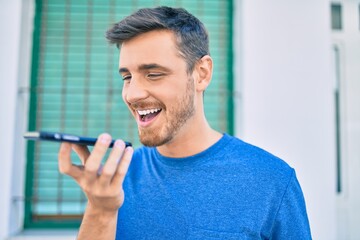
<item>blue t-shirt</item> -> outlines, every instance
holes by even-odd
[[[136,150],[124,183],[125,201],[119,211],[116,238],[121,240],[134,239],[138,240],[145,239],[189,239],[193,240],[220,239],[224,240],[229,239],[311,239],[310,229],[302,192],[293,169],[280,159],[259,148],[246,143],[234,137],[224,134],[220,140],[208,149],[191,157],[181,158],[169,158],[161,155],[155,148],[143,147]]]

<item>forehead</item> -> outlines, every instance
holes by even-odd
[[[175,34],[168,30],[156,30],[141,34],[133,38],[122,43],[120,51],[120,55],[119,64],[120,67],[127,67],[136,66],[140,64],[147,64],[151,63],[164,64],[168,65],[172,62],[184,61],[181,57],[179,51],[177,47]]]

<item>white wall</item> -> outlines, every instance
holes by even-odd
[[[243,0],[235,1],[237,22],[236,29],[242,28],[241,32],[235,37],[236,51],[235,56],[242,56],[235,61],[242,63],[242,68],[235,67],[236,77],[237,102],[236,125],[237,134],[245,140],[263,148],[282,158],[295,168],[305,196],[312,232],[314,239],[334,240],[336,235],[335,214],[335,144],[333,97],[334,80],[332,74],[330,56],[330,5],[328,0],[302,1],[276,0],[277,1]]]
[[[0,14],[1,18],[0,23],[0,29],[1,33],[0,42],[1,49],[0,60],[0,111],[1,115],[0,134],[1,161],[0,188],[1,190],[0,205],[1,212],[0,217],[0,239],[3,239],[9,232],[10,220],[11,192],[11,183],[12,161],[14,157],[14,147],[13,149],[15,123],[17,88],[19,52],[19,37],[20,33],[19,29],[21,17],[21,3],[19,0],[11,1],[2,0],[0,3]]]
[[[1,33],[0,42],[0,108],[0,137],[1,159],[0,190],[1,188],[0,207],[1,211],[0,218],[0,240],[19,231],[22,229],[24,210],[24,202],[23,198],[24,194],[25,162],[25,143],[22,137],[27,125],[28,107],[28,85],[29,85],[32,31],[34,10],[33,1],[23,0],[0,0],[0,29]]]
[[[338,224],[339,228],[338,239],[355,240],[360,239],[359,225],[360,219],[360,129],[360,42],[359,19],[359,10],[360,0],[341,0],[342,10],[343,29],[340,31],[333,31],[332,35],[333,43],[338,47],[339,55],[339,78],[340,100],[341,161],[341,178],[342,190],[338,197]]]

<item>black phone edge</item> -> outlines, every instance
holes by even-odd
[[[37,131],[30,131],[25,133],[24,133],[23,137],[28,140],[43,140],[57,142],[68,142],[81,145],[94,146],[97,140],[97,138],[87,137],[76,135],[59,132]],[[112,140],[109,146],[109,149],[113,147],[116,140]],[[126,148],[127,147],[132,146],[132,143],[125,141],[124,140]]]

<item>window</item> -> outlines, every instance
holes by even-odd
[[[331,4],[331,26],[333,30],[342,30],[342,6],[340,4],[336,4],[335,3]]]
[[[117,70],[118,56],[117,49],[107,43],[104,33],[111,25],[140,7],[149,7],[161,5],[184,7],[197,16],[204,22],[210,33],[210,48],[215,64],[213,80],[205,95],[205,110],[211,125],[220,131],[232,132],[232,44],[232,5],[231,1],[215,0],[152,1],[134,0],[45,1],[37,0],[34,31],[30,103],[29,130],[61,131],[81,135],[95,136],[105,131],[115,136],[132,142],[135,147],[139,146],[136,124],[121,99],[122,82]],[[58,144],[29,141],[27,155],[27,174],[25,212],[25,228],[62,227],[78,227],[87,199],[73,180],[58,173],[57,160]],[[77,156],[73,155],[73,161]]]
[[[343,184],[341,180],[342,179],[341,172],[342,165],[341,158],[341,112],[340,105],[341,107],[340,100],[340,84],[341,80],[340,67],[340,50],[338,46],[334,45],[333,48],[334,67],[335,73],[334,71],[335,81],[336,85],[335,86],[334,96],[335,108],[335,118],[336,146],[336,167],[337,181],[337,185],[336,190],[339,195],[342,191],[342,184]]]

